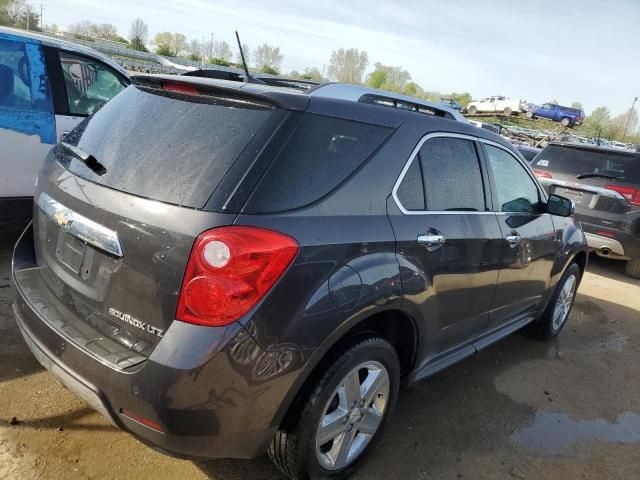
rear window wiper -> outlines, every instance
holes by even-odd
[[[582,174],[576,175],[577,180],[578,179],[595,178],[601,178],[613,180],[624,180],[624,177],[617,177],[610,175],[595,173],[584,173]]]
[[[59,143],[65,150],[76,158],[83,162],[86,166],[98,175],[102,176],[107,172],[106,167],[99,162],[98,162],[96,158],[77,147],[64,142]]]

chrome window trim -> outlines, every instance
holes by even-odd
[[[95,247],[119,257],[123,257],[123,253],[117,232],[109,229],[77,213],[55,200],[43,191],[38,198],[37,205],[44,214],[48,218],[66,232]]]
[[[484,215],[513,214],[524,213],[522,212],[507,212],[485,211],[480,212],[459,210],[453,211],[408,210],[404,208],[397,195],[398,190],[406,174],[425,142],[433,138],[455,138],[468,140],[487,144],[501,149],[510,154],[521,165],[532,180],[544,200],[548,200],[544,191],[529,168],[506,147],[496,142],[472,135],[444,132],[433,132],[423,136],[419,141],[404,166],[392,189],[392,196],[399,210],[405,215],[427,215],[431,214],[444,215]]]

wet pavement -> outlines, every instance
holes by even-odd
[[[599,479],[640,479],[640,282],[623,276],[623,264],[594,258],[590,263],[566,329],[558,340],[542,343],[517,334],[427,380],[401,392],[397,408],[380,443],[354,478],[359,479]],[[0,478],[98,479],[103,478],[137,479],[208,478],[219,480],[282,478],[265,456],[252,461],[225,460],[198,462],[172,459],[151,450],[109,424],[50,377],[31,356],[20,337],[10,309],[9,268],[11,239],[0,233],[0,442]]]

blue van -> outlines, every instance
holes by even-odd
[[[59,141],[62,135],[69,131],[84,118],[90,115],[130,84],[128,73],[110,58],[94,50],[55,38],[14,29],[0,27],[0,228],[4,229],[22,226],[31,216],[34,185],[39,168],[50,148]]]

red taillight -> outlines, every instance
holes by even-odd
[[[609,185],[604,188],[615,191],[619,193],[628,200],[631,204],[636,206],[640,206],[640,189],[630,187],[626,187],[611,185]]]
[[[549,173],[548,172],[536,169],[533,170],[534,175],[538,178],[547,178],[551,179],[552,177],[553,176]]]
[[[616,234],[613,232],[605,230],[597,230],[595,233],[598,235],[610,238],[615,238]]]
[[[162,85],[162,89],[166,91],[174,92],[179,93],[190,95],[198,95],[199,91],[194,86],[185,84],[178,83],[164,82]]]
[[[259,302],[282,275],[296,255],[299,247],[296,241],[290,237],[274,231],[256,227],[238,226],[214,228],[201,234],[196,240],[191,253],[183,281],[177,309],[176,318],[185,322],[210,326],[224,326],[238,319]]]

